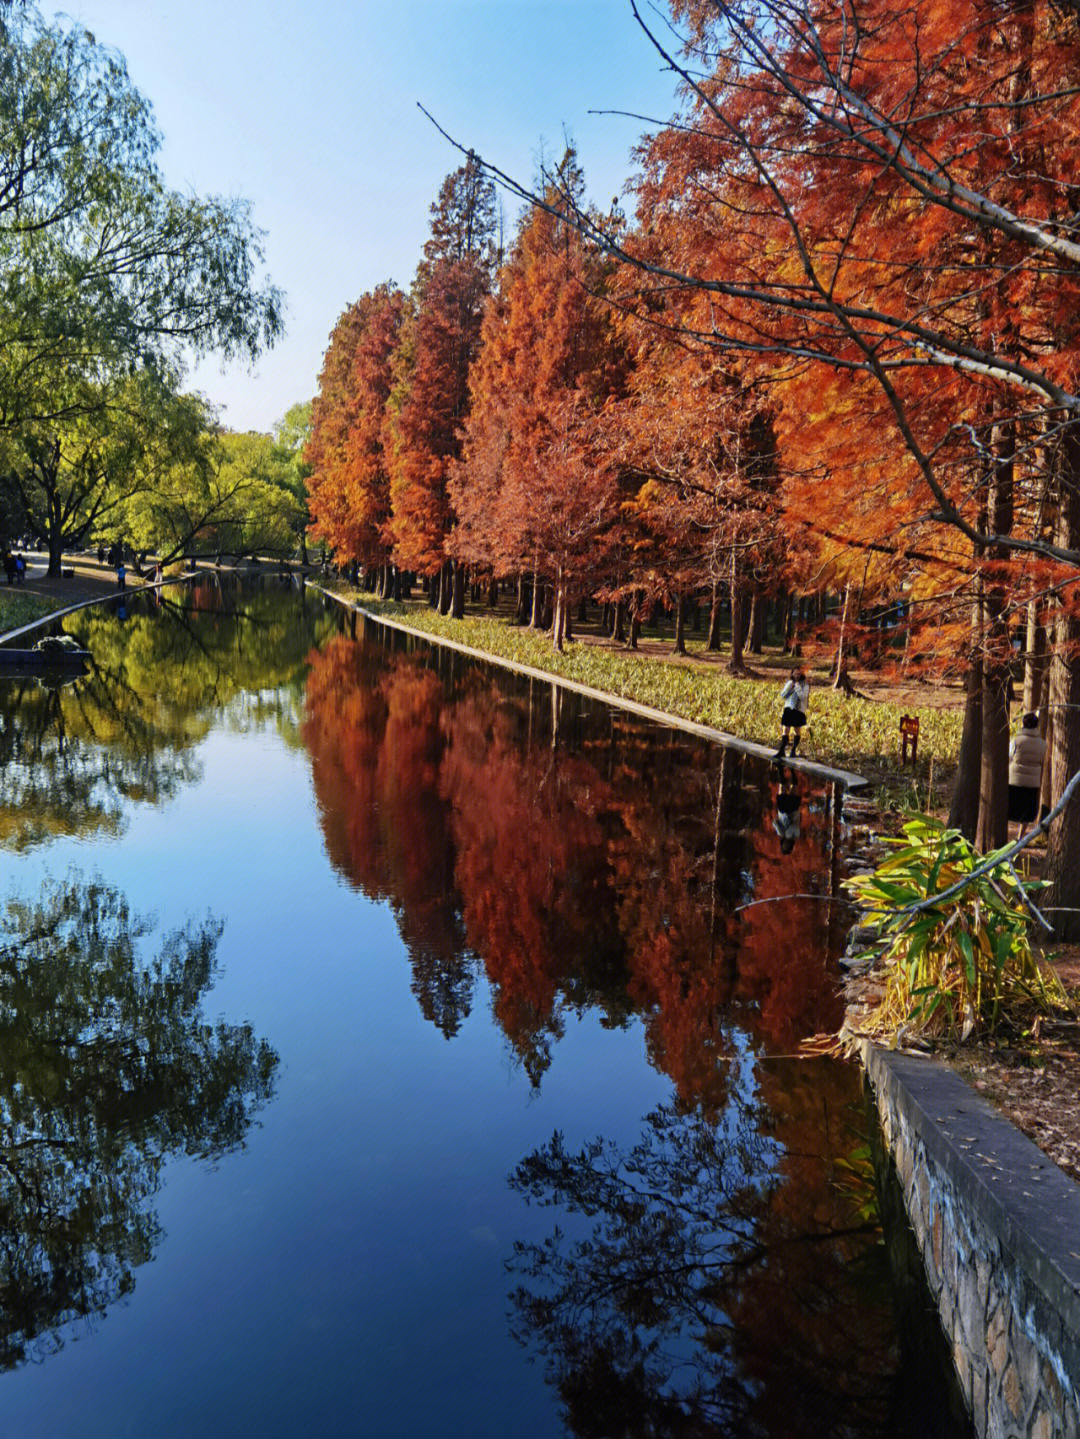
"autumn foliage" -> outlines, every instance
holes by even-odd
[[[674,30],[653,28],[652,41],[683,84],[676,120],[644,137],[635,155],[633,218],[591,206],[572,150],[531,189],[513,186],[529,204],[505,253],[496,247],[492,187],[475,154],[448,179],[433,210],[432,236],[399,322],[377,436],[390,487],[374,507],[357,473],[351,434],[374,420],[375,392],[350,376],[366,299],[343,315],[328,351],[311,450],[314,514],[339,559],[423,579],[431,602],[460,613],[467,583],[514,587],[519,622],[548,627],[558,647],[581,598],[601,603],[613,635],[635,643],[641,619],[662,609],[675,619],[675,649],[684,648],[686,617],[707,607],[710,646],[719,647],[722,618],[736,671],[770,622],[790,641],[807,597],[841,683],[849,658],[967,681],[968,709],[953,821],[986,848],[1005,839],[1010,689],[1023,662],[1024,708],[1040,708],[1052,744],[1046,798],[1053,805],[1080,764],[1080,237],[1075,169],[1080,100],[1072,80],[1080,57],[1080,15],[1048,0],[916,0],[900,8],[880,0],[763,0],[753,8],[705,0],[671,0]],[[1051,829],[1049,868],[1061,930],[1080,925],[1080,806],[1073,804]],[[883,615],[904,623],[882,644]]]

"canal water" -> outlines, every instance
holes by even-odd
[[[964,1434],[926,1297],[892,1274],[879,1225],[869,1121],[854,1068],[796,1057],[801,1039],[838,1027],[837,956],[849,919],[842,901],[843,795],[832,787],[360,621],[311,591],[268,582],[241,589],[209,580],[68,620],[93,657],[88,674],[63,682],[13,675],[0,690],[0,1437],[463,1436],[948,1436]]]

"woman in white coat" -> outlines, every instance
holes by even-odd
[[[809,683],[801,667],[795,667],[781,692],[781,700],[784,706],[781,718],[782,739],[775,756],[782,759],[788,751],[789,737],[791,757],[797,754],[801,729],[807,722]]]

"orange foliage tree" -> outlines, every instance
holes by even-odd
[[[390,399],[387,426],[390,457],[391,515],[388,528],[398,565],[430,578],[432,599],[442,611],[463,615],[465,571],[452,563],[446,543],[455,522],[447,487],[450,470],[460,451],[460,430],[468,412],[470,367],[478,349],[484,301],[489,291],[494,260],[494,190],[477,163],[473,159],[447,177],[432,208],[432,227],[413,290],[413,307],[396,354],[396,382]]]

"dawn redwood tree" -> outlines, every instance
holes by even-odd
[[[312,409],[310,437],[303,455],[309,470],[307,485],[313,535],[326,541],[339,559],[383,570],[384,586],[389,562],[390,477],[386,449],[387,404],[393,384],[393,364],[408,306],[407,298],[390,283],[365,294],[341,315],[331,336]]]
[[[469,406],[468,372],[478,349],[482,316],[496,259],[494,187],[472,156],[467,163],[447,177],[432,208],[432,227],[412,292],[412,306],[395,356],[395,384],[390,397],[387,431],[391,510],[387,528],[398,567],[430,577],[440,609],[463,615],[465,570],[453,564],[446,543],[456,521],[447,488],[450,471],[460,452],[460,434]]]
[[[454,468],[449,490],[461,524],[451,540],[452,552],[484,564],[500,576],[530,574],[536,592],[543,583],[551,587],[553,643],[562,648],[570,602],[596,583],[604,534],[615,517],[614,468],[602,445],[599,418],[604,405],[623,389],[627,362],[608,308],[593,293],[606,284],[608,267],[587,251],[573,227],[544,210],[527,215],[484,317],[481,350],[471,375],[472,407],[465,427],[462,458]],[[573,149],[566,150],[557,178],[580,201],[584,184]]]
[[[880,0],[764,0],[752,7],[712,0],[675,0],[673,15],[684,26],[686,60],[656,31],[653,41],[686,84],[687,110],[647,149],[640,195],[648,225],[628,237],[578,206],[577,228],[603,250],[638,266],[641,310],[654,321],[668,319],[684,337],[743,356],[784,385],[789,447],[803,445],[803,422],[831,421],[816,397],[842,379],[865,412],[882,463],[877,487],[894,513],[893,544],[943,551],[962,540],[980,615],[996,705],[1012,580],[1017,555],[1048,563],[1032,586],[1013,603],[1044,596],[1055,649],[1049,703],[1054,725],[1051,797],[1057,799],[1080,764],[1077,575],[1080,395],[1075,325],[1080,259],[1074,163],[1080,96],[1073,84],[1080,44],[1075,8],[1034,0],[992,6],[981,0],[919,0],[898,10]],[[1051,829],[1049,867],[1060,931],[1080,935],[1080,802],[1073,803]],[[845,523],[854,477],[829,467],[818,490],[817,522],[855,547],[865,540]],[[676,303],[691,290],[707,303],[696,325],[684,326]],[[997,793],[987,796],[985,839],[998,828]],[[1000,706],[989,726],[1000,735]],[[542,193],[529,199],[556,209]]]

